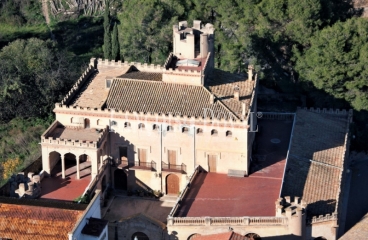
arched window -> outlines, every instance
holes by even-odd
[[[73,117],[71,117],[71,121],[69,122],[73,123]]]
[[[170,125],[168,126],[167,127],[167,131],[173,131],[173,127]]]
[[[232,137],[232,132],[230,131],[226,131],[226,137]]]
[[[197,134],[203,134],[203,129],[199,128],[197,130]]]
[[[142,123],[141,122],[138,126],[139,129],[144,130],[145,129],[145,125]]]
[[[182,133],[186,133],[189,132],[189,128],[187,127],[183,127],[182,129]]]
[[[131,126],[132,125],[128,122],[125,122],[124,124],[124,128],[130,128]]]
[[[159,130],[159,126],[157,124],[153,124],[153,125],[152,129],[155,130]]]
[[[99,118],[97,121],[97,125],[100,125],[101,124],[101,120]]]
[[[90,120],[87,118],[84,119],[84,124],[85,128],[90,128]]]
[[[216,129],[212,129],[214,130],[211,130],[211,135],[213,136],[217,136],[218,135],[218,131]]]

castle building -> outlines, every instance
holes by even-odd
[[[342,200],[342,183],[345,175],[348,141],[348,126],[351,120],[351,112],[336,110],[298,109],[296,113],[257,113],[258,76],[250,64],[247,76],[224,72],[214,67],[214,52],[215,30],[212,24],[203,25],[196,20],[190,28],[185,20],[173,27],[173,52],[169,54],[163,66],[92,59],[89,66],[64,99],[55,105],[56,120],[41,136],[43,170],[39,177],[52,186],[55,175],[68,180],[77,196],[91,194],[97,189],[101,189],[101,199],[103,204],[109,187],[127,191],[161,192],[165,195],[179,197],[169,215],[165,226],[143,215],[135,216],[151,225],[156,233],[141,226],[140,232],[147,237],[158,236],[162,239],[194,239],[200,235],[221,234],[230,230],[247,238],[270,237],[309,239],[324,236],[328,239],[336,239],[339,221],[337,216],[344,211]],[[134,218],[130,218],[124,223],[110,223],[110,228],[117,232],[109,231],[110,238],[131,239],[123,229],[135,227]],[[71,192],[65,187],[49,193],[47,197],[69,200]]]

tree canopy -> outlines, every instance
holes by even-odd
[[[69,88],[71,83],[77,79],[77,75],[71,71],[68,56],[65,52],[58,51],[54,42],[32,38],[27,40],[17,40],[2,48],[0,52],[0,102],[1,106],[0,119],[10,119],[17,116],[22,117],[39,116],[48,115],[51,108],[56,101],[60,100],[62,96]]]
[[[354,18],[343,22],[339,22],[318,32],[311,38],[310,42],[311,46],[303,53],[297,52],[296,70],[300,73],[300,77],[303,81],[313,83],[316,88],[321,89],[337,98],[342,98],[351,103],[354,108],[358,110],[368,110],[368,70],[367,66],[368,60],[368,24],[367,20],[360,18]]]

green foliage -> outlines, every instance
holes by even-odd
[[[297,58],[296,70],[300,73],[300,77],[303,81],[312,82],[314,86],[337,98],[341,98],[351,103],[354,108],[358,110],[368,110],[368,70],[366,67],[368,60],[368,44],[367,40],[368,34],[368,22],[364,19],[354,18],[344,22],[338,22],[332,26],[324,29],[311,38],[311,47],[302,54],[295,49]]]
[[[33,38],[26,40],[17,40],[0,50],[0,110],[0,119],[4,120],[19,117],[47,116],[52,108],[55,102],[60,101],[62,97],[68,90],[72,81],[78,77],[71,73],[70,68],[69,57],[67,53],[58,51],[54,42]]]
[[[104,17],[104,43],[103,48],[104,54],[104,58],[107,59],[111,60],[112,58],[112,43],[110,29],[110,15],[109,4],[109,0],[106,0],[106,3]]]
[[[89,195],[82,195],[80,196],[74,200],[74,202],[84,204],[89,204],[90,200],[88,196]]]
[[[115,22],[112,34],[112,59],[116,61],[120,60],[120,48],[118,34],[118,30],[116,22]]]

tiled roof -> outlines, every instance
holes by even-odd
[[[348,114],[324,113],[319,113],[302,109],[299,109],[296,114],[296,118],[293,132],[292,141],[287,162],[281,196],[299,196],[308,203],[308,212],[309,216],[316,216],[328,214],[335,212],[340,191],[341,177],[344,165],[345,143],[345,137],[347,133],[348,119]]]
[[[368,214],[366,214],[363,218],[339,239],[340,240],[350,240],[367,239],[368,233]]]
[[[162,81],[162,73],[152,72],[144,72],[136,71],[133,71],[126,73],[120,76],[117,77],[119,78],[123,78],[141,80],[145,80],[158,81]]]
[[[79,91],[79,93],[75,96],[70,105],[75,106],[97,108],[101,108],[105,102],[108,94],[108,89],[105,88],[106,82],[106,77],[115,77],[120,76],[124,74],[130,70],[130,66],[117,67],[107,66],[98,66],[98,73],[93,75]]]
[[[255,82],[253,81],[246,80],[247,78],[238,74],[234,74],[217,69],[214,69],[210,75],[208,80],[206,84],[212,93],[226,105],[230,109],[240,118],[242,111],[242,103],[244,102],[248,108],[250,104],[252,94]],[[239,101],[235,100],[233,96],[234,96],[234,90],[235,86],[239,88],[239,97],[240,95]]]
[[[162,82],[162,77],[163,73],[155,72],[140,72],[133,66],[121,66],[119,67],[102,65],[98,67],[98,72],[91,76],[89,80],[80,88],[68,105],[83,107],[98,108],[106,107],[123,110],[158,113],[176,113],[185,116],[204,116],[204,107],[214,111],[215,117],[223,115],[235,117],[239,119],[243,119],[242,112],[242,103],[246,104],[246,114],[250,103],[255,81],[246,81],[246,77],[226,72],[216,69],[210,74],[205,86],[194,86]],[[107,77],[111,78],[115,78],[110,90],[105,87]],[[234,99],[234,88],[239,87],[240,101]],[[215,97],[215,104],[210,104],[210,98],[211,92]]]
[[[113,109],[152,113],[158,113],[167,114],[171,113],[177,115],[205,117],[205,115],[210,116],[209,112],[205,113],[205,109],[210,109],[214,112],[215,116],[222,116],[228,119],[230,112],[219,100],[212,104],[210,102],[211,93],[204,87],[162,82],[140,80],[140,81],[124,79],[114,79],[106,103],[106,107]],[[233,114],[230,115],[233,119]]]
[[[4,238],[21,240],[25,239],[54,240],[68,239],[68,234],[73,228],[83,213],[83,211],[61,209],[42,207],[20,205],[4,204],[0,204],[0,238]]]
[[[197,240],[247,240],[248,238],[239,234],[238,234],[234,232],[224,232],[226,233],[222,233],[207,235],[196,235],[192,238],[190,239]]]

